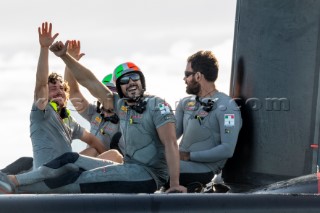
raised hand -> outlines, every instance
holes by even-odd
[[[80,53],[80,48],[81,50],[80,45],[81,47],[80,42],[81,41],[72,40],[70,42],[69,40],[67,51],[70,55],[78,61],[79,61],[81,57],[85,55],[84,53]]]
[[[42,23],[42,28],[38,27],[39,41],[41,47],[48,47],[53,43],[55,39],[59,34],[57,33],[52,36],[52,23],[44,22],[46,23]]]
[[[61,56],[66,54],[67,52],[68,45],[69,41],[66,41],[66,42],[64,45],[62,41],[58,41],[56,42],[49,47],[50,51],[52,51],[56,56],[61,57]]]

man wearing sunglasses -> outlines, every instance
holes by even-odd
[[[176,138],[175,119],[170,106],[158,97],[144,94],[146,87],[144,75],[136,65],[130,62],[119,65],[114,72],[114,80],[119,94],[113,93],[98,80],[91,71],[84,67],[80,63],[67,53],[68,43],[57,42],[49,48],[52,52],[63,60],[77,81],[91,92],[102,104],[106,110],[115,110],[120,119],[120,127],[125,144],[124,163],[118,164],[114,162],[82,156],[77,153],[67,153],[50,162],[39,169],[25,174],[8,177],[0,174],[0,190],[10,193],[15,191],[33,193],[46,193],[51,192],[70,193],[153,193],[166,183],[170,177],[170,187],[166,192],[187,192],[186,188],[179,185],[179,153]],[[79,171],[71,171],[60,176],[64,172],[59,169],[67,165],[79,166]],[[40,169],[51,172],[42,173]]]
[[[177,120],[177,138],[182,137],[179,147],[180,153],[180,181],[181,185],[187,186],[196,182],[200,183],[204,186],[212,180],[215,174],[220,173],[228,158],[232,157],[236,145],[239,132],[242,125],[242,120],[240,111],[237,105],[230,97],[216,89],[215,84],[218,74],[218,62],[214,55],[211,51],[199,51],[188,58],[185,73],[184,80],[186,84],[186,91],[190,96],[182,99],[178,104],[175,115]]]

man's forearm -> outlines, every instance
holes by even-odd
[[[78,84],[70,70],[67,66],[65,68],[64,79],[67,81],[70,88],[70,99],[74,98],[74,94],[75,94],[81,91],[80,90],[80,89]]]
[[[61,58],[65,63],[68,67],[75,78],[80,84],[88,89],[92,95],[99,99],[103,104],[104,106],[108,106],[108,102],[111,97],[112,100],[113,96],[113,95],[111,91],[100,82],[91,71],[82,65],[75,59],[67,53],[59,57],[61,57]]]
[[[37,67],[36,78],[36,82],[34,94],[35,95],[34,97],[35,101],[43,100],[44,104],[47,101],[48,97],[48,93],[47,84],[49,72],[49,64],[48,59],[49,51],[47,47],[41,47],[38,64]]]
[[[87,87],[86,85],[87,85],[89,81],[93,81],[97,80],[93,73],[82,65],[75,59],[67,53],[67,54],[62,55],[61,58],[64,62],[71,72],[72,74],[79,83],[84,86]]]
[[[47,47],[41,47],[38,64],[37,67],[36,79],[37,83],[43,84],[47,84],[49,69],[49,63],[48,61],[49,51]]]
[[[178,186],[179,184],[180,167],[179,154],[177,146],[173,145],[175,144],[173,142],[172,145],[170,147],[166,147],[166,158],[169,172],[170,178],[170,187],[174,186]]]

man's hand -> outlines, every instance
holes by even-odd
[[[52,34],[52,25],[53,24],[49,23],[49,27],[47,22],[43,23],[42,24],[42,28],[38,27],[39,41],[41,47],[47,47],[47,48],[53,43],[55,39],[59,34],[57,32],[53,37]]]
[[[191,160],[190,159],[190,152],[179,151],[181,152],[179,152],[180,156],[180,160],[187,161]]]
[[[179,185],[179,186],[170,187],[167,191],[166,189],[166,193],[187,193],[187,188],[183,186]]]
[[[84,53],[80,53],[80,41],[72,40],[70,41],[69,42],[69,46],[68,44],[67,52],[74,58],[78,61],[79,61],[81,57],[85,55]]]
[[[52,51],[56,56],[60,57],[64,55],[66,55],[69,41],[66,41],[66,42],[64,45],[62,41],[58,41],[56,42],[49,47],[50,51]]]

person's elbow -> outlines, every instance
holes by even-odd
[[[226,155],[227,153],[226,158],[232,158],[234,153],[235,152],[227,152]]]
[[[228,145],[230,146],[225,146],[225,156],[226,158],[230,158],[233,157],[235,149],[235,146],[232,146]]]

